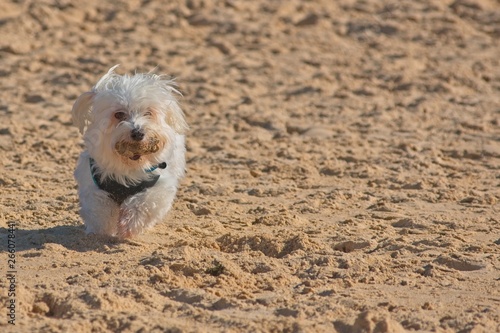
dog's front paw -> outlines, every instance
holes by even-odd
[[[120,211],[117,229],[117,237],[121,239],[126,239],[131,238],[139,234],[141,231],[139,218],[134,214],[132,210],[123,208]]]
[[[119,222],[117,234],[116,236],[121,239],[125,239],[132,238],[133,235],[129,228],[121,223],[122,222]]]

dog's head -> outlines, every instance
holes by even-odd
[[[179,94],[173,81],[162,76],[150,73],[136,74],[132,76],[115,74],[115,65],[97,83],[90,91],[81,95],[74,104],[72,111],[73,122],[84,136],[85,142],[91,156],[95,159],[100,161],[104,168],[108,166],[115,171],[126,168],[138,169],[150,166],[160,162],[160,155],[173,141],[173,135],[182,134],[188,129],[183,112],[179,106],[175,96]]]

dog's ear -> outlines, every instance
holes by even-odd
[[[183,96],[176,88],[177,85],[173,79],[167,79],[163,76],[153,75],[152,78],[155,78],[165,93],[164,97],[166,100],[166,117],[165,119],[168,125],[175,130],[178,134],[185,134],[189,128],[186,122],[184,117],[184,113],[180,107],[176,98],[175,95]]]
[[[85,129],[90,121],[90,114],[91,108],[95,94],[95,92],[91,91],[85,93],[78,97],[73,106],[72,111],[72,119],[73,123],[79,130],[82,135]]]
[[[184,134],[189,128],[185,120],[183,111],[182,110],[176,101],[169,101],[168,103],[166,117],[166,121],[169,126],[173,128],[176,132],[180,134]]]

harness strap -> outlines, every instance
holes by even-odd
[[[95,162],[91,157],[89,160],[92,178],[95,184],[102,190],[108,192],[110,197],[119,205],[120,205],[129,197],[139,193],[145,190],[154,186],[160,177],[160,175],[155,175],[149,179],[136,184],[125,186],[108,177],[103,180],[101,179],[100,174],[95,172],[94,169]],[[164,169],[168,165],[164,162],[148,170],[145,170],[145,172],[149,173],[159,168]]]

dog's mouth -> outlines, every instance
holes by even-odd
[[[143,156],[156,153],[160,148],[160,141],[155,138],[151,138],[148,140],[138,141],[120,141],[115,144],[115,149],[116,153],[131,160],[136,161],[140,159]]]

